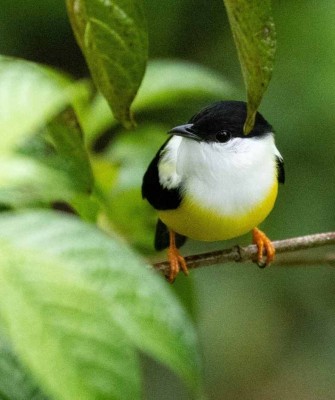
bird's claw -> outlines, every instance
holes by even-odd
[[[255,261],[260,268],[264,268],[267,266],[269,266],[274,259],[275,257],[275,249],[271,241],[262,231],[257,228],[254,228],[252,232],[253,238],[253,243],[257,245],[258,250],[257,255],[257,257]],[[264,251],[266,255],[265,261],[264,258]]]
[[[183,256],[180,255],[178,249],[176,248],[169,248],[168,253],[168,257],[170,265],[170,269],[169,274],[166,279],[171,283],[173,283],[180,270],[182,270],[185,275],[188,275],[189,273],[186,262]]]

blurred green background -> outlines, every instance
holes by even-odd
[[[276,267],[263,270],[249,264],[206,268],[192,271],[190,278],[179,277],[174,287],[194,317],[203,350],[205,384],[209,399],[273,399],[280,400],[303,399],[335,399],[335,273],[329,266],[312,266],[296,268]],[[333,0],[312,1],[308,0],[278,0],[273,2],[273,13],[277,28],[278,50],[273,78],[260,110],[273,125],[277,134],[277,144],[285,159],[287,182],[281,189],[275,209],[262,227],[272,239],[278,239],[319,232],[334,230],[335,165],[335,4]],[[239,65],[222,1],[188,0],[146,0],[150,40],[150,58],[183,59],[201,64],[224,76],[236,89],[234,98],[244,99],[244,89]],[[138,115],[139,134],[126,133],[121,137],[119,128],[110,129],[100,137],[94,147],[105,159],[120,166],[119,186],[113,195],[113,207],[118,220],[117,227],[139,250],[148,255],[153,237],[154,214],[139,196],[140,176],[164,137],[162,133],[172,126],[185,121],[198,109],[188,102],[168,111]],[[0,53],[53,65],[79,78],[89,76],[84,61],[74,40],[67,18],[64,2],[59,0],[0,0]],[[168,371],[145,359],[145,399],[189,399],[182,386]],[[183,254],[230,246],[233,242],[220,244],[188,243]],[[138,180],[138,187],[126,190],[129,175]],[[237,243],[247,244],[251,238],[243,237]],[[104,162],[95,166],[103,174]],[[112,171],[109,179],[115,179]]]

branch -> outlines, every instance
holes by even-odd
[[[322,255],[314,259],[297,257],[288,259],[287,254],[301,250],[305,250],[324,246],[335,245],[335,232],[328,232],[304,236],[272,242],[276,250],[276,255],[285,254],[285,258],[277,257],[273,264],[290,266],[303,265],[324,264],[335,265],[335,254],[333,253]],[[227,249],[189,256],[185,257],[188,268],[191,269],[219,264],[223,264],[233,262],[243,262],[255,260],[257,253],[257,245],[251,245],[244,247],[237,246]],[[153,264],[155,269],[167,275],[169,271],[169,262],[165,261]]]

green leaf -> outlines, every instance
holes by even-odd
[[[276,46],[276,34],[275,27],[271,13],[271,0],[224,0],[225,5],[233,35],[237,49],[247,93],[248,112],[244,128],[246,134],[252,130],[256,113],[265,92],[271,79],[273,69]]]
[[[83,149],[71,147],[77,140],[72,129],[59,125],[55,122],[52,128],[54,136],[58,135],[57,139],[59,148],[62,136],[67,133],[72,135],[63,146],[60,154],[56,153],[54,148],[46,143],[43,135],[37,135],[26,143],[17,154],[0,156],[0,202],[14,207],[24,207],[48,204],[52,202],[64,201],[73,205],[78,203],[79,197],[82,204],[90,201],[90,195],[93,185],[93,180],[87,156]]]
[[[72,109],[69,108],[58,116],[47,125],[46,131],[57,153],[59,161],[59,167],[71,178],[73,185],[78,192],[90,193],[92,191],[94,183],[91,167],[87,151],[84,145],[82,132],[75,115]]]
[[[103,234],[91,226],[70,217],[49,212],[31,212],[23,214],[2,214],[0,218],[0,249],[2,256],[0,262],[0,288],[1,292],[0,311],[7,322],[9,335],[17,353],[41,383],[46,382],[48,389],[62,399],[78,398],[83,399],[125,399],[138,397],[130,397],[131,388],[137,388],[136,361],[131,352],[134,347],[154,357],[167,365],[183,378],[194,390],[200,390],[199,360],[195,335],[191,322],[172,294],[165,281],[146,267],[124,244]],[[112,389],[118,392],[118,396],[111,397]],[[121,388],[127,392],[120,395]],[[104,398],[101,393],[109,393]]]
[[[140,391],[138,366],[135,354],[119,328],[108,315],[102,294],[75,271],[75,266],[57,257],[52,258],[42,251],[22,250],[3,238],[0,242],[2,256],[0,263],[1,289],[3,298],[0,304],[0,311],[6,323],[8,335],[18,356],[29,369],[46,393],[60,400],[127,399],[131,400],[139,398]]]
[[[84,219],[95,223],[99,209],[99,205],[89,193],[81,192],[72,179],[66,172],[56,169],[55,165],[51,166],[41,161],[25,156],[0,156],[0,204],[9,206],[15,208],[44,206],[52,203],[63,202],[67,203]]]
[[[52,120],[42,131],[23,143],[17,150],[16,154],[0,156],[0,203],[16,207],[43,205],[53,202],[67,202],[85,219],[95,222],[98,209],[91,194],[94,186],[94,181],[88,154],[84,145],[81,131],[72,109],[68,108]]]
[[[140,85],[144,74],[147,59],[148,47],[148,41],[145,16],[142,1],[119,0],[115,1],[87,0],[67,0],[68,13],[76,39],[85,57],[95,83],[98,88],[107,100],[115,116],[125,127],[131,127],[133,123],[130,107]]]
[[[199,102],[231,98],[234,93],[233,87],[221,76],[213,71],[202,66],[188,62],[173,60],[158,60],[149,63],[143,82],[133,105],[133,109],[135,113],[139,113],[143,111],[149,112],[155,110],[170,108],[184,108],[185,104],[189,104],[199,106]],[[109,127],[115,125],[116,122],[109,111],[108,106],[104,99],[98,95],[82,116],[82,121],[85,133],[88,137],[88,142],[92,142],[100,133],[105,131]]]
[[[17,358],[10,347],[3,338],[1,338],[0,351],[0,399],[21,400],[47,400],[47,398],[33,381],[26,371],[19,362]]]
[[[62,74],[44,66],[21,60],[0,56],[0,85],[1,89],[0,104],[0,152],[5,153],[10,151],[21,142],[23,138],[27,138],[43,126],[68,105],[76,101],[83,93],[84,87],[82,83],[74,83]]]
[[[19,156],[0,156],[0,203],[6,204],[14,207],[31,206],[49,203],[55,201],[71,201],[77,194],[71,179],[64,173],[37,160],[30,157],[17,155]]]

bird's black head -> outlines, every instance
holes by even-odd
[[[199,141],[216,142],[225,142],[234,137],[247,138],[264,136],[272,132],[272,126],[265,120],[261,114],[257,112],[254,127],[248,135],[244,134],[243,129],[247,114],[246,102],[236,101],[219,101],[203,109],[192,117],[188,124],[173,128],[169,133],[188,137]]]

